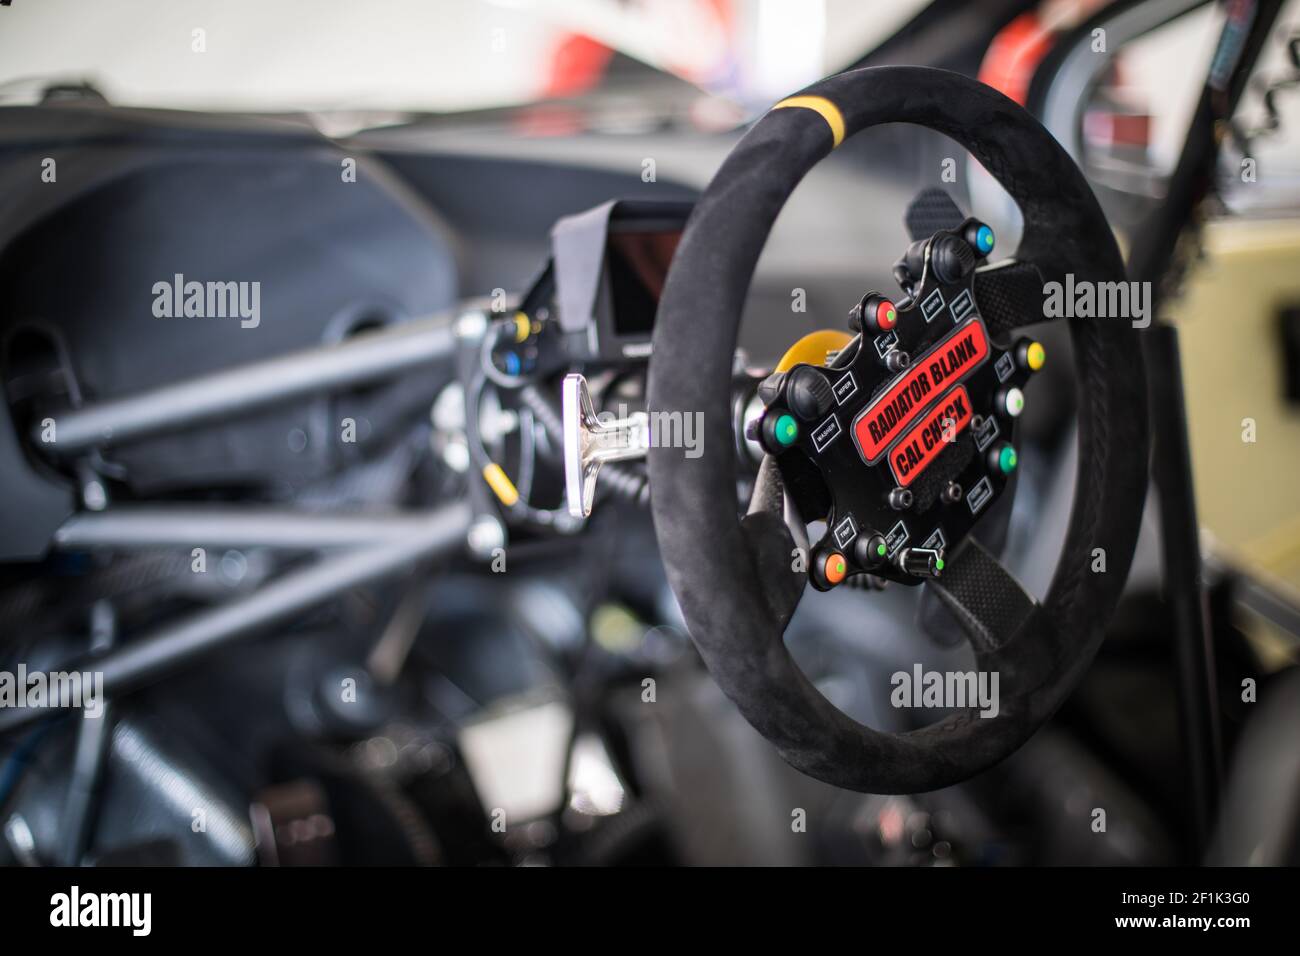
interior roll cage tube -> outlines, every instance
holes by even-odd
[[[280,623],[344,590],[391,577],[413,566],[450,555],[463,547],[475,513],[467,502],[459,502],[434,509],[365,514],[317,514],[278,508],[238,506],[126,505],[71,514],[54,532],[51,544],[55,551],[131,551],[184,546],[266,547],[289,551],[332,551],[316,563],[290,572],[243,597],[161,627],[127,644],[93,652],[75,666],[102,672],[104,693],[109,700],[143,687],[239,639]],[[347,339],[98,403],[48,413],[57,420],[56,442],[40,442],[40,428],[34,429],[32,446],[64,461],[122,443],[165,434],[305,396],[371,383],[454,360],[457,344],[455,315],[480,307],[471,301],[456,313],[437,314]],[[14,707],[0,712],[0,734],[49,715],[38,710]],[[51,701],[55,710],[74,706],[72,699]]]
[[[1130,279],[1149,283],[1153,291],[1151,307],[1155,320],[1142,337],[1148,385],[1152,440],[1152,476],[1158,491],[1163,571],[1167,598],[1173,615],[1181,723],[1184,733],[1189,778],[1200,850],[1208,844],[1222,789],[1223,762],[1212,638],[1208,618],[1177,327],[1161,319],[1161,302],[1168,299],[1179,239],[1201,220],[1201,204],[1212,190],[1221,141],[1255,64],[1280,13],[1284,0],[1234,4],[1217,44],[1210,74],[1199,99],[1164,200],[1134,239],[1128,270]]]
[[[35,443],[58,457],[69,457],[95,448],[158,435],[227,416],[247,412],[301,396],[362,385],[453,357],[456,346],[453,314],[439,314],[364,333],[337,343],[323,345],[148,390],[130,396],[63,411],[56,416],[57,441],[41,443],[39,423],[32,431]]]

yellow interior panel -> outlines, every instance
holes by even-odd
[[[1300,304],[1300,223],[1237,220],[1211,223],[1204,233],[1207,260],[1194,270],[1184,298],[1169,310],[1180,331],[1196,491],[1202,528],[1209,533],[1212,548],[1262,578],[1300,597],[1300,409],[1285,404],[1278,312],[1283,306]],[[1246,441],[1249,419],[1254,421],[1254,442]]]

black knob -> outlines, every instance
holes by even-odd
[[[919,577],[938,577],[944,566],[942,550],[915,548],[905,548],[898,554],[898,563],[900,568],[907,573]]]
[[[872,568],[879,567],[887,561],[887,543],[885,538],[877,533],[859,535],[854,547],[854,557],[859,565],[866,568]]]
[[[928,239],[919,239],[910,244],[903,257],[896,267],[895,276],[898,277],[897,266],[901,266],[904,271],[911,277],[916,278],[920,277],[923,273],[925,261],[925,251],[928,243]]]
[[[827,378],[820,372],[809,366],[802,366],[791,372],[787,387],[786,397],[791,410],[800,417],[806,420],[820,419],[832,406],[834,402],[833,388]]]
[[[930,261],[935,275],[942,283],[957,283],[973,271],[976,260],[974,252],[969,244],[954,236],[945,235],[938,238],[932,245]]]

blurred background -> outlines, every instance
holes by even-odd
[[[1300,1],[1285,4],[1223,144],[1212,196],[1177,267],[1165,316],[1178,325],[1228,773],[1216,819],[1199,823],[1188,794],[1170,623],[1153,516],[1149,516],[1125,602],[1098,662],[1066,710],[1005,766],[940,794],[885,798],[833,791],[788,769],[709,681],[687,639],[660,564],[644,502],[609,500],[577,538],[512,528],[508,576],[462,556],[419,565],[409,578],[356,588],[125,700],[104,756],[73,765],[85,735],[68,720],[0,737],[0,856],[9,862],[906,864],[1296,862],[1300,795],[1296,667],[1300,645],[1300,223]],[[1164,201],[1228,8],[1199,0],[472,0],[301,3],[14,0],[0,11],[0,295],[6,392],[17,435],[49,404],[50,355],[62,355],[56,398],[71,403],[118,398],[505,293],[517,302],[547,265],[555,221],[614,198],[694,200],[747,127],[775,101],[826,75],[860,65],[925,64],[976,76],[1029,108],[1085,170],[1125,250]],[[436,505],[468,494],[464,374],[442,365],[392,384],[299,401],[117,446],[71,464],[11,441],[13,459],[53,489],[48,529],[4,515],[12,551],[0,567],[0,651],[6,667],[77,659],[107,601],[124,638],[248,596],[301,563],[304,551],[220,545],[202,583],[184,571],[190,547],[48,543],[70,514],[120,504],[292,506],[319,514]],[[908,245],[902,214],[918,190],[939,185],[996,229],[1001,252],[1015,250],[1020,215],[997,184],[948,139],[913,126],[876,128],[848,142],[807,176],[776,224],[752,288],[741,343],[751,364],[770,365],[804,332],[838,327],[866,289],[894,289],[890,267]],[[786,640],[830,700],[874,727],[907,730],[909,717],[887,707],[888,674],[913,665],[962,666],[969,651],[927,624],[916,591],[806,594]],[[1035,383],[1004,560],[1038,597],[1047,591],[1074,486],[1074,389],[1065,330],[1044,328],[1051,372]],[[264,328],[164,325],[150,315],[151,282],[176,273],[262,281]],[[503,448],[541,425],[504,401],[482,414]],[[358,675],[372,707],[340,711],[321,690]],[[363,424],[355,446],[330,444],[332,420],[345,412]],[[21,173],[47,155],[59,158],[59,191]],[[358,189],[339,198],[337,169],[350,156],[360,161]],[[537,501],[556,508],[559,492],[538,459]],[[1088,827],[1096,805],[1113,808],[1108,834]],[[1243,680],[1277,691],[1243,700]],[[653,707],[641,697],[647,676],[660,687]],[[196,807],[214,824],[201,833],[190,826]]]

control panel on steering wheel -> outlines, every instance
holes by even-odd
[[[766,409],[750,423],[750,435],[777,461],[786,490],[805,522],[826,517],[827,530],[809,555],[810,581],[819,590],[828,590],[855,573],[866,573],[907,584],[918,584],[943,572],[945,552],[960,542],[1010,484],[1017,466],[1015,423],[1025,404],[1023,387],[1046,360],[1042,345],[1023,336],[1006,349],[996,348],[982,318],[974,287],[975,270],[995,247],[992,229],[969,217],[962,224],[913,243],[894,269],[906,296],[897,302],[871,291],[850,311],[850,327],[860,334],[828,356],[816,356],[798,344],[758,390]]]

